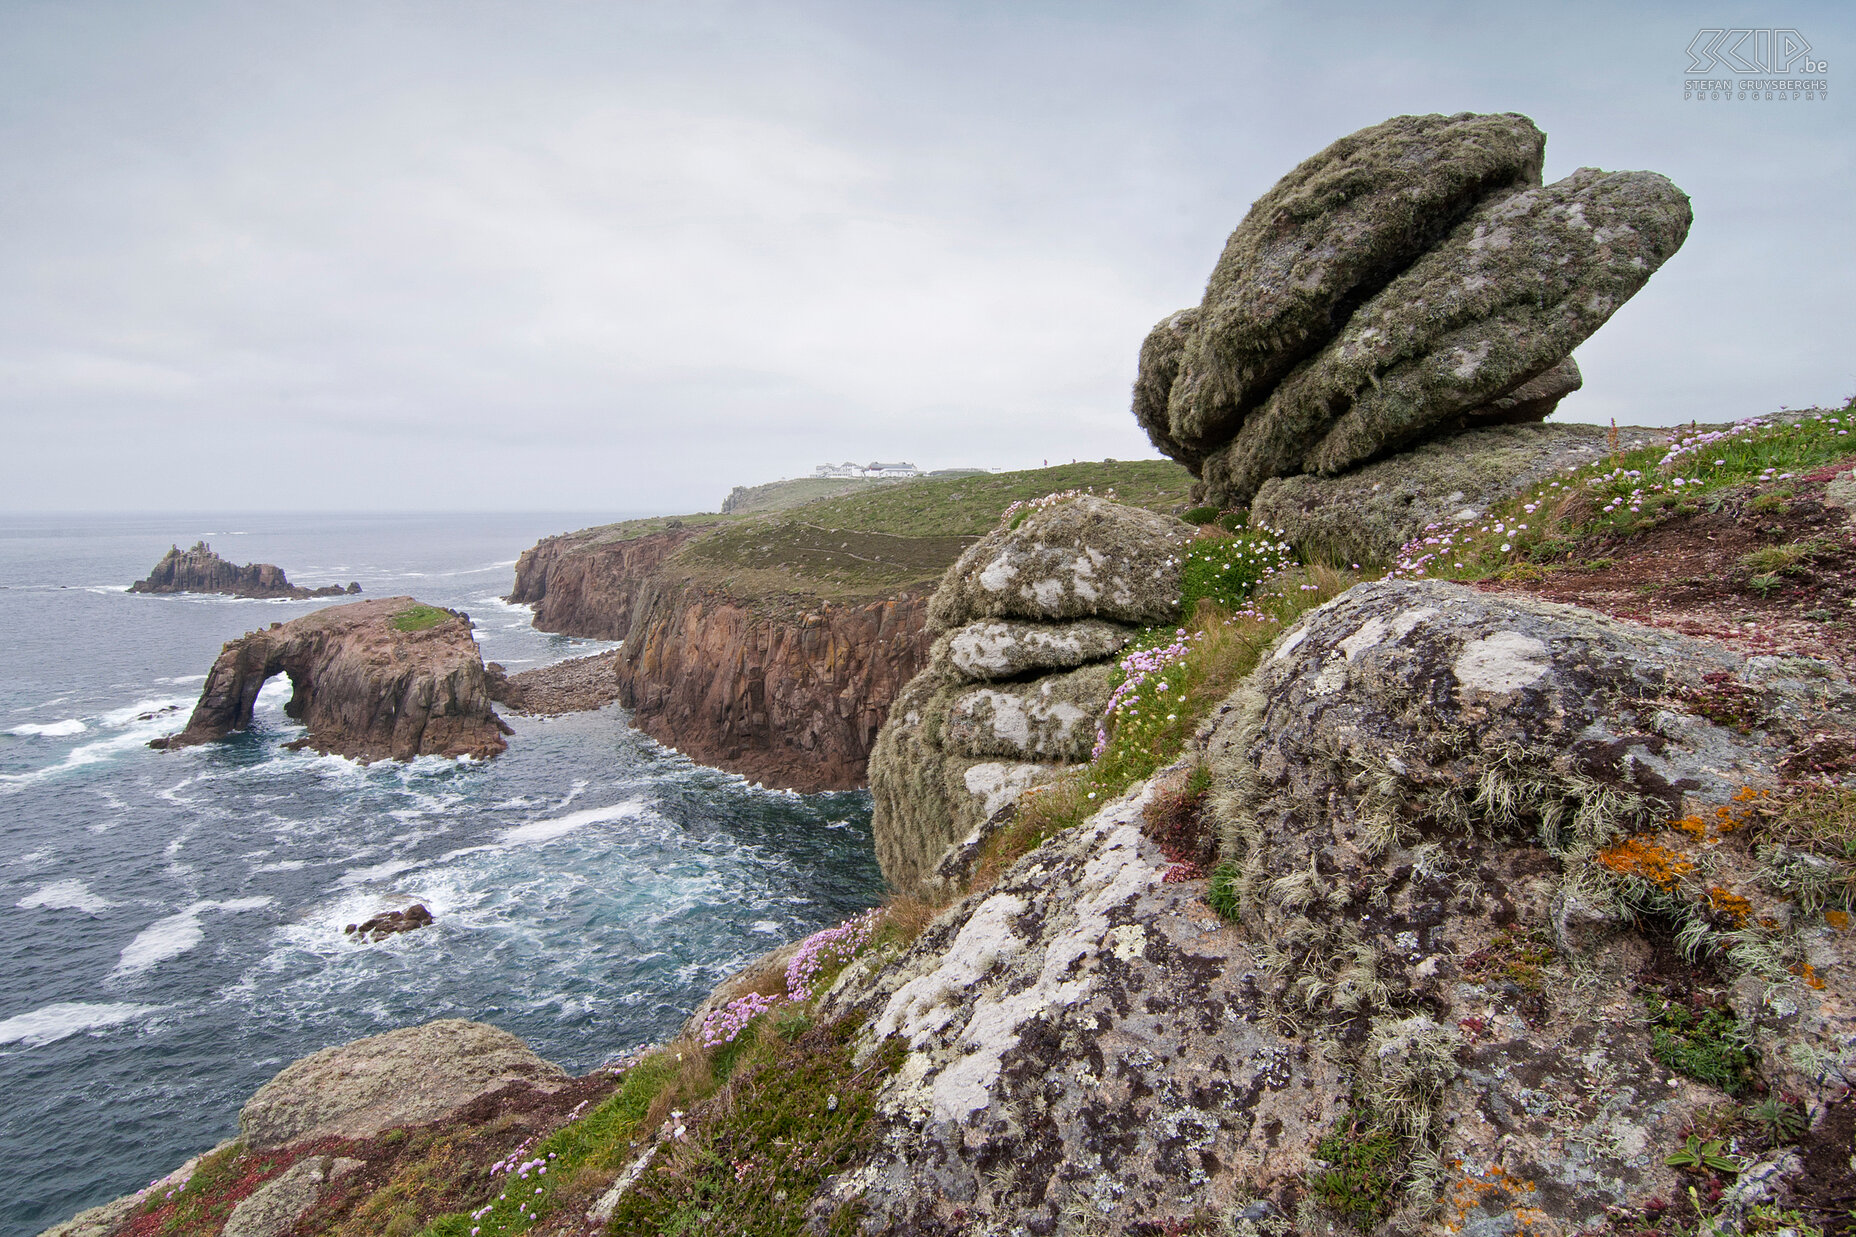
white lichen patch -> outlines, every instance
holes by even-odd
[[[1040,777],[1050,772],[1050,766],[1034,763],[983,762],[969,768],[964,775],[964,782],[969,793],[983,800],[981,811],[983,818],[989,819],[1008,803],[1014,802],[1022,791]]]
[[[1499,631],[1487,637],[1469,641],[1453,665],[1453,672],[1461,687],[1493,693],[1507,693],[1532,684],[1549,672],[1545,645],[1539,640],[1514,631]]]

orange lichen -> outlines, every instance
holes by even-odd
[[[1706,824],[1700,816],[1690,815],[1675,822],[1673,828],[1701,837],[1706,835],[1707,828]]]
[[[1751,913],[1751,904],[1749,900],[1722,887],[1716,886],[1708,889],[1708,901],[1711,908],[1730,917],[1734,926],[1738,927],[1745,923]]]
[[[1597,859],[1603,866],[1622,875],[1635,877],[1666,891],[1673,890],[1682,878],[1695,870],[1694,865],[1678,855],[1640,836],[1634,836],[1598,853]]]
[[[1850,914],[1842,910],[1830,910],[1825,912],[1825,919],[1831,926],[1839,930],[1849,930],[1852,921]]]
[[[1792,974],[1799,976],[1807,986],[1815,990],[1824,990],[1827,985],[1825,980],[1818,975],[1811,963],[1804,963],[1792,968]]]

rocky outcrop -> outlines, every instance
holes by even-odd
[[[1331,475],[1460,428],[1542,418],[1581,381],[1569,352],[1607,320],[1683,242],[1692,217],[1686,196],[1656,173],[1582,170],[1550,186],[1538,184],[1544,138],[1524,116],[1397,117],[1344,138],[1298,167],[1256,203],[1227,244],[1201,305],[1160,322],[1143,346],[1133,412],[1157,447],[1204,477],[1208,502],[1246,507],[1266,480],[1306,473]]]
[[[319,751],[368,760],[426,755],[491,757],[505,750],[508,730],[491,708],[482,661],[466,615],[421,604],[406,596],[328,608],[229,642],[209,672],[202,694],[184,731],[155,745],[177,748],[216,740],[249,726],[262,684],[278,673],[288,674],[294,690],[285,712],[309,729],[304,743]]]
[[[129,591],[137,593],[215,593],[251,598],[275,598],[302,599],[360,594],[362,588],[353,581],[345,587],[332,585],[314,589],[291,585],[282,569],[272,564],[234,565],[214,552],[206,542],[200,541],[185,552],[174,546],[157,564],[146,579],[130,584]]]
[[[940,633],[925,668],[904,688],[876,742],[869,769],[877,856],[892,887],[911,891],[941,884],[934,870],[944,851],[1065,764],[1087,760],[1113,687],[1113,658],[1145,624],[1175,621],[1179,614],[1183,549],[1194,530],[1177,519],[1083,495],[1037,507],[970,547],[944,577],[928,606],[931,629]]]
[[[429,909],[422,904],[416,903],[406,908],[382,912],[358,924],[349,924],[344,929],[344,934],[355,936],[357,940],[375,942],[397,934],[429,926],[435,921]]]
[[[1736,1207],[1810,1202],[1828,1214],[1852,1182],[1846,1162],[1856,1064],[1856,934],[1803,873],[1812,863],[1755,831],[1762,789],[1780,784],[1791,728],[1856,725],[1856,689],[1819,664],[1749,656],[1566,607],[1506,599],[1443,583],[1364,584],[1301,619],[1210,721],[1184,762],[1024,857],[989,888],[953,905],[898,957],[874,955],[839,979],[823,1012],[862,1025],[865,1056],[899,1039],[907,1051],[879,1094],[868,1159],[833,1180],[817,1213],[854,1201],[872,1232],[1188,1231],[1188,1221],[1228,1217],[1234,1232],[1588,1232],[1731,1183],[1682,1168],[1675,1151],[1761,1088],[1796,1115],[1788,1137],[1722,1136]],[[1154,836],[1155,809],[1176,810],[1189,766],[1203,764],[1215,785],[1194,819],[1217,835],[1223,864],[1212,881],[1184,878]],[[1684,1039],[1705,1014],[1713,1040]]]
[[[724,768],[768,785],[808,792],[851,789],[864,784],[868,759],[878,731],[902,687],[921,666],[926,599],[917,590],[870,602],[827,602],[809,598],[750,603],[735,600],[721,590],[656,579],[641,587],[631,629],[615,663],[621,703],[631,709],[634,726],[703,763]]]
[[[366,1139],[390,1128],[433,1121],[487,1093],[519,1081],[544,1088],[565,1081],[566,1073],[529,1050],[518,1038],[489,1025],[458,1019],[446,1019],[384,1033],[325,1049],[288,1066],[251,1096],[239,1114],[240,1136],[247,1149],[260,1150],[328,1138]]]
[[[511,675],[500,663],[487,663],[485,667],[488,693],[492,701],[518,712],[536,715],[550,715],[598,709],[618,699],[620,693],[615,668],[618,655],[616,650],[534,668]]]
[[[599,529],[547,538],[518,557],[513,590],[504,600],[534,607],[534,625],[540,630],[593,639],[622,640],[629,634],[641,594],[659,566],[699,532],[682,526],[630,538],[607,539]]]
[[[1308,560],[1390,566],[1401,548],[1433,525],[1447,528],[1479,519],[1492,505],[1618,449],[1628,450],[1664,439],[1662,431],[1623,429],[1613,432],[1597,426],[1570,424],[1514,424],[1475,429],[1422,443],[1412,449],[1330,478],[1308,473],[1266,480],[1249,508],[1255,521],[1276,530]]]

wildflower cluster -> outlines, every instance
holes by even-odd
[[[1201,599],[1209,599],[1238,614],[1248,613],[1248,600],[1257,587],[1295,564],[1296,558],[1283,533],[1258,523],[1231,537],[1214,535],[1197,537],[1186,546],[1182,563],[1182,609],[1189,615]]]
[[[1727,485],[1781,485],[1852,452],[1849,428],[1856,420],[1856,405],[1839,411],[1819,412],[1785,423],[1756,417],[1720,430],[1677,431],[1666,444],[1616,454],[1600,464],[1572,468],[1523,497],[1469,520],[1431,524],[1401,549],[1388,577],[1478,578],[1529,561],[1547,561],[1568,556],[1573,540],[1607,535],[1628,536],[1672,517],[1697,513],[1702,496]]]
[[[785,971],[786,992],[782,997],[751,993],[738,997],[706,1015],[698,1032],[704,1047],[717,1047],[733,1042],[750,1022],[784,1004],[802,1004],[811,1000],[822,976],[830,967],[847,962],[871,940],[880,912],[872,910],[832,928],[815,933],[803,940]]]
[[[1123,677],[1112,693],[1098,726],[1092,759],[1100,757],[1109,745],[1111,724],[1118,732],[1126,725],[1140,725],[1142,705],[1148,708],[1146,723],[1151,728],[1154,717],[1162,713],[1169,702],[1177,703],[1183,683],[1186,658],[1192,644],[1184,629],[1177,629],[1170,643],[1159,647],[1138,649],[1122,658],[1119,669]],[[1168,721],[1177,720],[1175,714],[1167,716]]]
[[[811,999],[815,985],[826,965],[847,962],[869,941],[876,926],[878,912],[873,910],[837,926],[813,934],[804,940],[785,970],[789,1001],[802,1002]]]
[[[1013,501],[1000,515],[1000,528],[1015,528],[1027,516],[1033,512],[1077,498],[1095,493],[1093,487],[1084,487],[1055,492],[1033,499]],[[1115,496],[1115,491],[1109,488],[1104,495],[1112,500]]]

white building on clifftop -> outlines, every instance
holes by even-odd
[[[814,476],[820,478],[903,478],[921,476],[924,472],[909,462],[891,463],[872,462],[866,465],[858,465],[848,462],[840,464],[821,464],[815,468]]]

